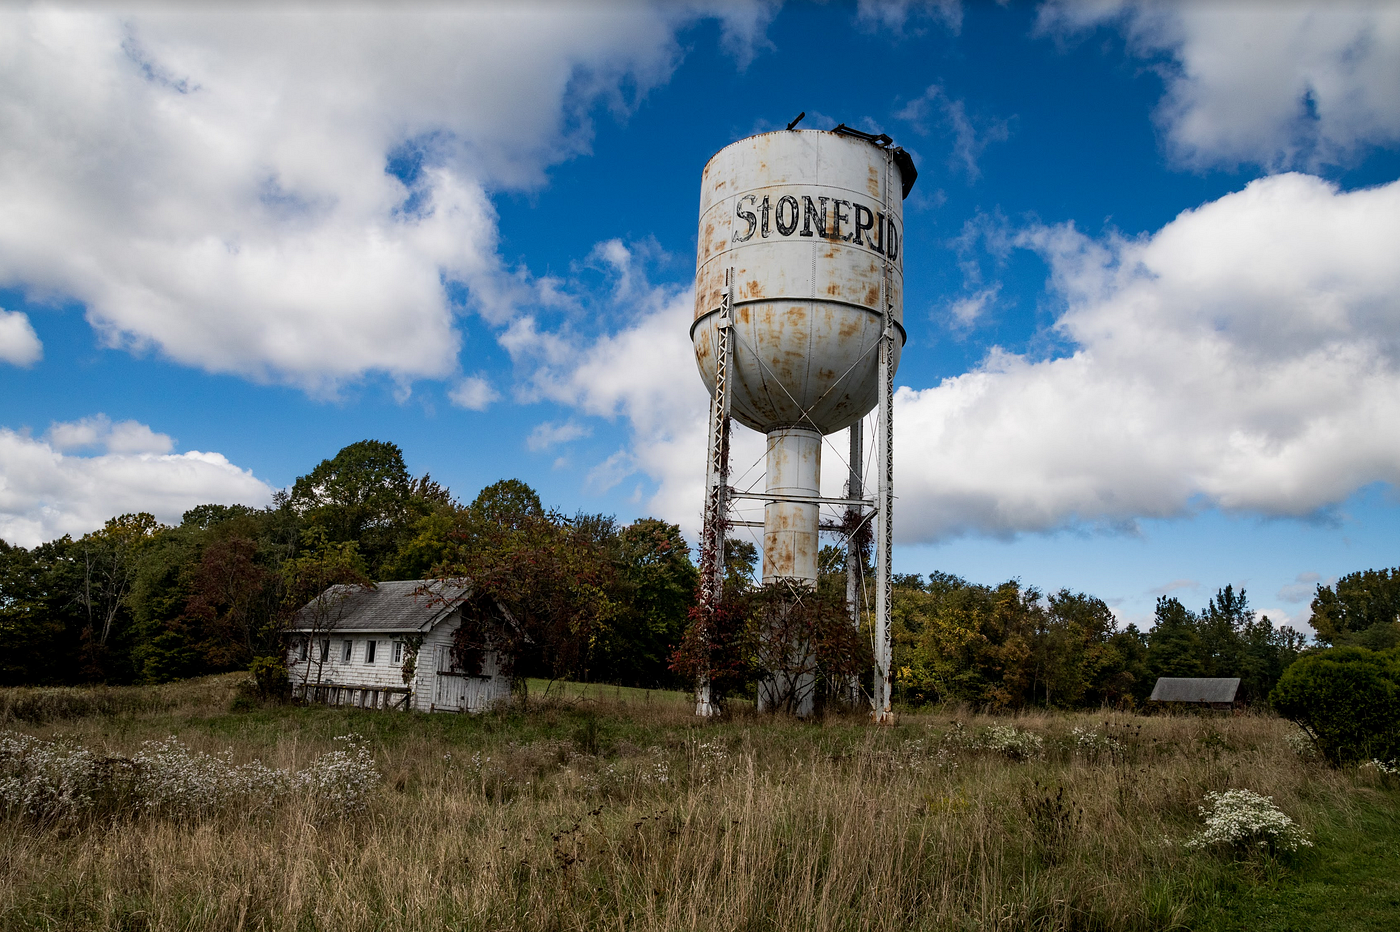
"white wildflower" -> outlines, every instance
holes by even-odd
[[[1041,751],[1044,743],[1042,737],[1032,732],[1018,729],[1010,725],[989,727],[982,737],[980,743],[981,747],[994,751],[1014,760],[1025,760],[1037,756]]]
[[[1207,805],[1200,806],[1200,813],[1205,819],[1205,830],[1185,842],[1186,848],[1197,849],[1218,845],[1246,848],[1277,848],[1288,851],[1313,846],[1306,834],[1291,818],[1276,807],[1270,797],[1241,789],[1208,793],[1205,798]]]
[[[215,755],[194,751],[173,736],[161,741],[146,741],[133,757],[96,758],[91,751],[70,742],[40,740],[24,734],[0,733],[0,808],[33,817],[71,819],[94,807],[94,798],[101,796],[109,807],[121,807],[117,815],[151,814],[172,817],[199,817],[222,811],[251,812],[279,804],[295,793],[309,793],[313,799],[335,804],[335,813],[363,809],[368,795],[380,780],[371,754],[354,735],[335,739],[344,745],[315,760],[306,770],[295,772],[270,767],[259,761],[235,765],[230,751]]]

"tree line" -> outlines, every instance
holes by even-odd
[[[395,444],[363,440],[324,460],[264,508],[204,504],[185,512],[179,525],[164,525],[148,514],[114,516],[98,531],[26,548],[0,541],[0,685],[157,683],[205,674],[247,669],[258,658],[282,658],[286,631],[294,613],[330,586],[399,579],[469,577],[478,593],[500,595],[525,626],[515,672],[525,675],[569,676],[644,686],[673,685],[669,654],[681,636],[698,578],[678,526],[648,518],[623,526],[607,515],[565,514],[543,508],[534,490],[515,479],[489,485],[468,505],[429,476],[411,477]]]
[[[514,660],[514,673],[653,687],[685,687],[704,664],[722,694],[752,697],[765,668],[797,654],[831,684],[859,684],[855,672],[869,669],[868,629],[854,634],[845,619],[844,549],[824,547],[818,586],[796,611],[754,580],[758,553],[751,543],[728,542],[724,605],[702,658],[694,641],[698,573],[678,526],[649,517],[623,525],[611,516],[546,509],[530,486],[512,478],[489,485],[466,505],[428,475],[410,476],[397,445],[363,440],[324,460],[264,508],[204,504],[185,513],[179,525],[163,525],[147,514],[115,516],[100,530],[27,548],[0,542],[0,684],[150,683],[247,668],[256,657],[281,657],[290,616],[330,585],[397,579],[465,579],[473,586],[457,648],[464,659],[485,646],[503,647]],[[1302,635],[1254,616],[1245,593],[1226,585],[1198,611],[1168,597],[1159,599],[1151,629],[1119,628],[1105,602],[1063,589],[1046,595],[1013,579],[990,587],[938,572],[895,577],[893,626],[896,699],[909,704],[961,701],[983,708],[1126,706],[1143,704],[1157,676],[1240,676],[1245,700],[1262,701],[1305,646]],[[1379,649],[1400,645],[1400,570],[1366,570],[1318,587],[1312,610],[1320,644]]]

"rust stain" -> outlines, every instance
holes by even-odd
[[[878,308],[880,293],[880,288],[878,283],[873,283],[869,286],[864,302],[870,306]]]
[[[867,189],[872,197],[879,198],[880,194],[880,174],[877,166],[871,165],[868,170],[869,176],[867,183]]]

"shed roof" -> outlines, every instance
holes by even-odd
[[[1237,678],[1178,678],[1160,677],[1156,683],[1149,700],[1165,702],[1234,703],[1241,680]]]
[[[425,631],[454,610],[470,592],[470,586],[434,580],[384,581],[367,587],[337,584],[297,612],[290,630],[298,632],[316,631],[407,632]]]

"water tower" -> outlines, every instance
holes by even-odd
[[[892,382],[905,338],[902,320],[902,203],[917,175],[911,158],[888,138],[839,127],[831,131],[788,130],[751,136],[729,145],[711,158],[703,171],[697,253],[696,309],[691,331],[698,367],[712,397],[704,532],[702,538],[702,610],[717,604],[722,591],[724,534],[729,526],[760,523],[731,520],[732,499],[763,501],[763,580],[807,587],[816,585],[821,505],[834,505],[847,511],[846,527],[875,521],[876,564],[874,718],[890,720],[890,570],[892,490]],[[767,436],[764,491],[738,491],[729,487],[728,453],[730,418]],[[818,484],[824,436],[850,430],[849,484],[844,498],[822,498]],[[864,495],[861,420],[877,408],[876,496]],[[848,604],[855,615],[858,566],[848,543]],[[702,673],[697,693],[697,713],[712,714],[707,678]]]

